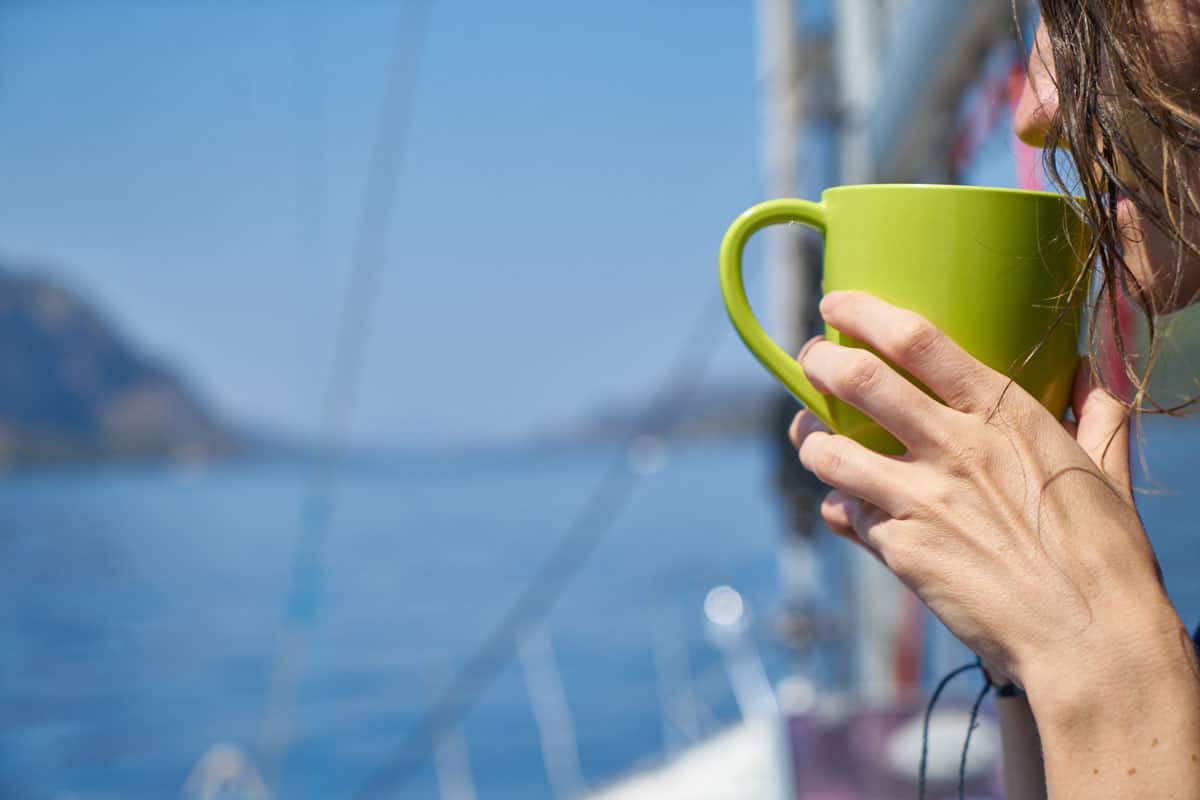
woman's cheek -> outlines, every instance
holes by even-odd
[[[1123,254],[1126,265],[1149,295],[1156,311],[1160,313],[1169,313],[1180,309],[1196,301],[1200,285],[1200,257],[1180,245],[1151,220],[1147,220],[1133,202],[1127,199],[1120,199],[1117,206],[1117,218],[1124,238]],[[1200,224],[1192,224],[1187,234],[1200,246]]]

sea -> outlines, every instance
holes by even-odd
[[[550,452],[432,453],[348,462],[331,476],[326,534],[315,543],[303,534],[315,474],[310,463],[269,460],[171,468],[139,466],[39,469],[7,473],[0,486],[0,798],[95,800],[218,796],[214,775],[251,788],[254,772],[286,798],[353,798],[372,786],[383,797],[471,796],[501,800],[551,797],[565,774],[575,788],[600,787],[738,719],[737,707],[703,608],[713,587],[730,586],[740,593],[758,654],[771,678],[835,663],[786,646],[771,632],[796,571],[780,565],[790,535],[774,484],[774,444],[747,438],[626,450],[609,445]],[[1200,424],[1157,420],[1145,424],[1141,449],[1151,472],[1139,478],[1139,504],[1161,560],[1169,591],[1189,623],[1200,623],[1200,533],[1195,530],[1200,471]],[[471,687],[472,702],[450,720],[435,759],[418,723],[535,578],[547,586],[546,617],[520,630],[524,648],[498,648],[495,677]],[[827,534],[815,539],[813,569],[805,579],[819,606],[835,610],[845,602],[845,543]],[[557,541],[582,519],[601,520],[596,548],[558,590],[541,570]],[[558,784],[548,775],[543,733],[562,746],[564,730],[573,735],[573,754],[553,754]],[[596,488],[622,468],[632,470],[629,496]],[[298,572],[311,588],[303,615],[288,615]],[[402,785],[390,783],[400,765],[416,762]]]

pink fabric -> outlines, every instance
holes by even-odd
[[[1015,158],[1018,184],[1019,188],[1043,191],[1046,187],[1045,175],[1042,166],[1042,149],[1026,145],[1017,136],[1014,128],[1012,139]],[[1008,91],[1010,108],[1015,112],[1022,91],[1026,81],[1026,71],[1024,63],[1017,59],[1013,64],[1008,77]]]

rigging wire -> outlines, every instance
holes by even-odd
[[[409,0],[400,7],[390,53],[385,87],[381,98],[351,252],[348,273],[337,324],[332,361],[321,410],[319,452],[312,466],[301,510],[300,528],[294,547],[287,604],[273,660],[269,687],[260,733],[260,743],[268,784],[274,790],[278,789],[293,729],[290,720],[303,667],[304,640],[317,615],[321,561],[334,510],[337,471],[343,462],[373,325],[381,276],[388,257],[388,247],[399,176],[412,119],[412,107],[424,49],[432,0]]]
[[[490,632],[447,683],[431,707],[413,724],[395,752],[369,776],[353,797],[361,800],[395,792],[412,780],[429,759],[437,742],[458,728],[485,691],[515,656],[523,640],[534,632],[619,518],[644,476],[628,464],[629,445],[645,435],[664,437],[671,433],[688,410],[711,365],[721,339],[729,334],[728,327],[717,323],[723,308],[719,291],[714,291],[705,301],[664,374],[645,413],[631,426],[624,443],[571,523],[563,530],[549,555]]]

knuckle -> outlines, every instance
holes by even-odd
[[[883,363],[879,358],[864,350],[856,350],[848,356],[839,382],[842,393],[852,397],[860,397],[871,393],[877,386],[882,377]]]
[[[1018,431],[1031,429],[1036,425],[1038,416],[1045,413],[1044,409],[1012,379],[1006,379],[996,387],[993,399],[980,413],[987,429],[994,431]]]
[[[940,392],[942,400],[951,408],[972,412],[978,408],[979,404],[969,380],[961,380],[952,385],[944,388]]]
[[[886,537],[880,536],[879,524],[865,524],[855,528],[855,533],[861,541],[887,563],[882,554],[884,545],[882,540]]]
[[[935,355],[941,343],[943,334],[929,322],[920,316],[913,314],[906,318],[900,327],[897,339],[897,360],[903,363],[923,362]]]
[[[827,483],[834,483],[843,470],[845,457],[844,447],[837,440],[830,438],[823,457],[819,463],[815,475]]]
[[[1014,401],[1020,402],[1016,395],[1024,391],[1010,378],[981,364],[974,364],[959,384],[957,393],[961,398],[963,409],[987,419],[1007,415],[1013,408]]]
[[[947,445],[947,472],[951,477],[959,479],[968,479],[973,475],[986,468],[989,459],[987,449],[976,437],[960,437],[951,441]]]
[[[801,460],[808,469],[819,479],[826,484],[835,485],[839,475],[844,468],[845,456],[845,443],[837,437],[827,435],[820,437],[810,437],[801,449]]]
[[[946,414],[944,418],[939,442],[940,450],[946,468],[953,476],[960,477],[965,473],[976,470],[990,458],[989,454],[994,444],[995,432],[986,418],[972,414]]]
[[[898,579],[903,583],[911,585],[917,578],[915,560],[908,555],[906,550],[893,547],[890,554],[884,556],[885,562]]]
[[[878,548],[881,556],[888,567],[902,582],[909,583],[916,578],[922,562],[918,548],[910,538],[902,534],[900,530],[891,530],[888,535],[879,537],[881,540]]]
[[[949,516],[953,516],[962,492],[962,482],[948,466],[943,465],[923,470],[913,476],[910,490],[905,493],[902,504],[893,516],[898,522],[915,522],[921,527],[935,526]]]
[[[864,510],[855,516],[855,529],[861,539],[878,553],[882,554],[882,549],[886,536],[882,535],[885,519],[881,515]]]
[[[937,452],[947,452],[952,450],[956,447],[961,434],[960,418],[966,416],[954,413],[941,403],[936,403],[923,418],[924,424],[922,430],[922,434],[930,447]]]

